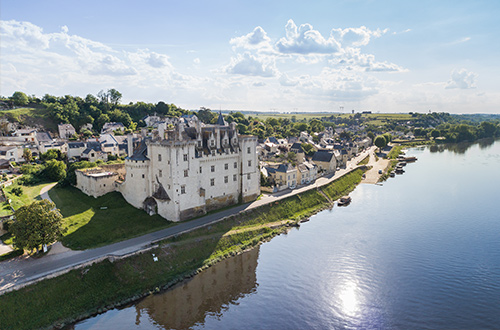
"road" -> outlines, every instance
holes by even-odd
[[[251,203],[244,204],[196,219],[180,223],[174,226],[148,234],[98,248],[81,251],[66,250],[60,253],[47,255],[41,258],[34,258],[23,256],[5,261],[0,263],[0,294],[35,281],[48,275],[55,274],[66,271],[73,267],[80,266],[95,260],[111,256],[123,256],[152,246],[157,241],[215,223],[228,216],[232,215],[286,198],[308,190],[323,186],[353,170],[358,162],[375,150],[370,148],[351,160],[346,167],[327,177],[318,178],[314,183],[292,190],[287,190],[271,195],[265,195],[260,199]],[[48,197],[48,188],[42,192],[42,197]]]

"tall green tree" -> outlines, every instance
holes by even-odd
[[[29,251],[38,250],[43,245],[47,245],[52,243],[61,237],[65,231],[62,226],[62,216],[59,210],[55,208],[55,204],[47,200],[41,200],[21,207],[15,211],[15,221],[10,225],[10,230],[14,236],[13,241],[15,248],[28,249]]]
[[[375,139],[373,144],[379,148],[379,152],[380,152],[382,147],[383,149],[387,144],[386,138],[384,136],[380,135],[378,135]]]

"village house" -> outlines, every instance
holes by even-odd
[[[119,130],[123,132],[125,131],[125,126],[120,122],[106,122],[101,130],[100,134],[111,134],[115,131]]]
[[[305,153],[302,148],[301,143],[293,143],[290,148],[290,152],[292,152],[296,154],[296,159],[299,164],[304,162],[305,160]]]
[[[25,161],[22,157],[23,149],[17,146],[0,146],[0,159],[16,162]]]
[[[13,132],[11,136],[15,137],[14,141],[29,142],[35,142],[36,140],[36,136],[37,130],[35,129],[31,129],[27,128],[29,129],[19,129]]]
[[[319,169],[327,173],[334,173],[337,167],[337,160],[334,154],[334,152],[325,150],[317,150],[319,151],[315,152],[312,158],[312,162],[317,165]]]
[[[62,139],[68,139],[72,137],[76,134],[76,131],[72,124],[59,124],[58,127],[59,137]]]
[[[297,184],[297,169],[290,164],[280,164],[277,168],[271,167],[266,168],[269,175],[274,183],[277,190],[279,191],[290,188],[294,188]]]
[[[308,184],[312,182],[317,178],[317,174],[318,166],[309,162],[302,162],[304,163],[298,165],[297,168],[298,177],[297,182],[300,184]]]
[[[260,176],[256,151],[257,137],[238,135],[235,122],[230,125],[204,125],[197,120],[195,127],[186,127],[184,121],[179,121],[174,129],[168,130],[165,123],[159,125],[153,136],[144,139],[132,154],[133,139],[128,139],[128,147],[130,156],[126,158],[124,180],[117,180],[114,184],[115,190],[121,192],[127,202],[152,214],[156,213],[169,220],[178,221],[204,214],[209,211],[229,205],[256,199],[260,193]],[[77,187],[89,195],[97,196],[103,193],[94,191],[99,184],[89,187],[89,180],[81,180],[77,178]],[[102,179],[111,180],[111,174]],[[99,181],[94,172],[95,181]]]

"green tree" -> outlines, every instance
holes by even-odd
[[[22,156],[27,163],[31,162],[32,158],[33,158],[31,150],[29,148],[25,148],[23,151],[23,155]]]
[[[65,178],[66,176],[66,166],[64,162],[53,159],[52,159],[48,161],[47,162],[44,171],[47,178],[52,181],[59,181]]]
[[[115,89],[109,89],[107,93],[109,97],[110,102],[116,106],[120,101],[122,97],[122,94],[118,91]]]
[[[380,135],[378,135],[375,139],[374,141],[375,147],[376,145],[379,149],[379,153],[380,152],[382,147],[383,149],[387,144],[386,138],[384,136]]]
[[[15,105],[24,105],[28,104],[29,100],[27,95],[24,93],[19,91],[15,91],[17,92],[14,92],[11,98]]]
[[[435,129],[431,131],[431,135],[434,139],[440,137],[441,135],[441,134],[440,130],[436,129]]]
[[[41,246],[50,244],[60,238],[61,238],[65,231],[62,226],[62,216],[59,210],[55,208],[55,204],[47,200],[41,200],[21,207],[15,211],[15,221],[10,225],[10,230],[14,236],[13,241],[15,247],[32,251],[36,249],[38,251]]]

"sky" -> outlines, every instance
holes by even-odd
[[[144,101],[173,103],[184,109],[243,110],[286,112],[349,112],[353,111],[401,112],[500,113],[500,0],[418,0],[414,0],[246,1],[97,0],[0,0],[0,96],[11,96],[16,90],[41,97],[46,93],[57,96],[70,95],[83,97],[113,88],[123,93],[122,103]]]

